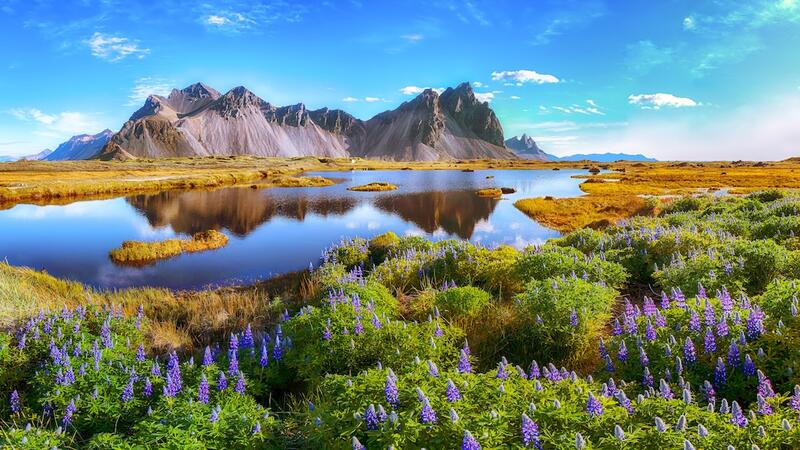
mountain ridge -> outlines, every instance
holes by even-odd
[[[202,83],[195,83],[181,90],[173,89],[167,97],[151,95],[99,152],[92,156],[99,159],[124,159],[132,157],[196,156],[227,155],[348,157],[355,156],[376,159],[429,161],[434,160],[493,158],[513,159],[517,156],[504,146],[502,126],[489,105],[477,99],[468,82],[438,93],[430,88],[393,110],[385,111],[365,121],[342,110],[325,108],[310,110],[302,103],[284,106],[271,105],[241,85],[223,94]]]

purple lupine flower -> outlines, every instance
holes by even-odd
[[[605,361],[605,371],[611,373],[615,372],[615,368],[612,360],[610,356],[606,356]]]
[[[145,377],[145,380],[143,390],[143,395],[146,397],[150,397],[152,394],[153,388],[152,383],[149,378],[150,377]]]
[[[665,310],[670,308],[670,301],[668,296],[666,292],[662,291],[661,296],[661,300],[660,304],[661,308]]]
[[[732,403],[730,423],[739,427],[743,428],[747,426],[748,422],[747,418],[744,415],[738,403],[734,400]]]
[[[427,397],[423,397],[422,401],[423,405],[420,415],[420,422],[423,424],[434,424],[437,422],[437,418],[436,413],[431,406]]]
[[[740,353],[739,348],[735,341],[731,341],[727,357],[727,363],[730,367],[735,368],[740,366]]]
[[[542,445],[540,441],[538,425],[524,413],[521,415],[521,432],[523,444],[526,448],[532,446],[535,450],[542,450]]]
[[[212,408],[211,414],[209,418],[209,422],[211,423],[215,423],[219,421],[219,415],[221,411],[221,408],[218,404],[213,410]]]
[[[236,376],[239,371],[238,356],[236,351],[229,351],[229,360],[228,375],[232,377]]]
[[[757,394],[757,410],[758,414],[766,416],[773,414],[773,409],[772,405],[768,402],[764,396]]]
[[[206,405],[209,401],[209,384],[205,374],[202,374],[200,382],[198,388],[197,401]]]
[[[259,364],[261,368],[265,368],[268,366],[269,362],[269,353],[266,345],[262,343],[261,347],[261,351],[260,355]]]
[[[505,368],[505,364],[501,361],[498,365],[497,373],[496,374],[496,378],[504,380],[508,378],[508,373],[507,373]]]
[[[371,322],[375,329],[380,329],[382,328],[382,324],[377,315],[373,311]]]
[[[132,374],[125,386],[121,395],[121,400],[124,404],[134,399],[134,392],[135,374]]]
[[[144,314],[144,308],[142,304],[140,304],[137,308],[136,318],[134,326],[138,330],[142,329],[141,328],[142,321]]]
[[[461,450],[481,450],[481,446],[478,442],[468,430],[465,430],[463,439],[462,441]]]
[[[323,331],[323,340],[328,341],[332,339],[332,332],[330,327],[328,326],[326,326]]]
[[[434,362],[428,359],[428,363],[429,375],[435,378],[439,378],[440,374],[438,368]]]
[[[206,346],[205,349],[203,358],[202,363],[203,366],[208,366],[214,363],[214,358],[211,350],[209,346]]]
[[[716,330],[717,334],[719,337],[723,337],[728,336],[729,332],[729,329],[726,316],[724,315],[723,315],[717,325],[717,329]]]
[[[643,347],[639,347],[640,359],[640,363],[642,367],[647,367],[649,364],[649,359]]]
[[[260,434],[262,429],[260,421],[256,421],[251,431],[251,435],[255,435]]]
[[[696,333],[700,331],[701,327],[701,323],[700,318],[697,313],[693,310],[692,311],[690,316],[689,325],[689,330]]]
[[[589,392],[587,401],[586,406],[586,411],[592,419],[593,418],[599,416],[603,414],[603,407],[599,400],[590,392]]]
[[[276,335],[273,348],[273,359],[277,362],[281,360],[282,358],[283,351],[282,351],[280,335]]]
[[[727,372],[726,367],[724,362],[721,358],[717,358],[717,363],[714,370],[714,385],[718,388],[724,386],[727,382]]]
[[[651,373],[648,367],[645,367],[643,371],[642,383],[643,387],[650,388],[648,387],[653,387],[654,383],[654,378]]]
[[[10,406],[11,412],[15,414],[20,412],[21,410],[20,398],[19,394],[17,390],[14,390],[10,395]]]
[[[529,378],[532,379],[537,379],[541,376],[541,372],[537,362],[533,360],[529,368]]]
[[[573,328],[578,326],[578,318],[577,313],[575,309],[572,309],[570,313],[570,324]]]
[[[612,336],[618,336],[622,334],[622,329],[620,323],[618,319],[615,319],[613,323],[612,324]]]
[[[643,302],[643,313],[648,317],[653,315],[657,312],[657,308],[654,302],[650,297],[646,296],[645,295]]]
[[[244,395],[245,393],[245,387],[246,383],[245,382],[245,378],[243,372],[239,371],[237,381],[234,387],[234,392],[235,392],[240,395]]]
[[[376,410],[374,404],[370,404],[368,408],[365,411],[364,418],[367,430],[377,430],[379,427],[379,421]]]
[[[73,398],[67,406],[62,420],[62,425],[65,429],[72,423],[72,419],[74,414],[77,410],[75,403]]]
[[[717,295],[719,299],[723,312],[728,313],[732,312],[733,306],[733,301],[727,289],[723,286],[721,291]]]
[[[668,383],[664,379],[660,379],[659,384],[659,395],[666,400],[670,400],[674,398],[674,395]]]
[[[699,281],[697,284],[697,297],[702,298],[707,298],[707,294],[705,289],[701,283]]]
[[[446,393],[446,397],[447,401],[452,403],[461,400],[461,395],[459,391],[451,379],[448,379],[447,382]]]
[[[107,319],[103,324],[101,328],[101,342],[105,348],[111,348],[113,345],[113,341],[111,335],[110,325],[110,321]]]
[[[617,353],[617,359],[622,362],[626,362],[628,358],[628,352],[624,339],[621,343]]]
[[[750,355],[746,354],[743,366],[743,372],[746,377],[751,377],[756,375],[756,367]]]
[[[703,384],[702,390],[704,394],[706,401],[710,404],[714,404],[716,399],[716,393],[714,388],[712,384],[706,379]]]
[[[395,408],[399,408],[399,396],[397,387],[395,379],[391,376],[387,374],[384,391],[385,397],[388,404]]]
[[[774,397],[775,395],[771,382],[767,376],[759,370],[757,372],[759,383],[757,389],[758,394],[759,394],[766,398]]]
[[[364,328],[362,323],[361,322],[360,317],[357,316],[355,320],[354,330],[354,334],[358,336],[359,335],[363,332]]]
[[[793,392],[793,396],[791,397],[790,404],[791,408],[796,411],[800,411],[800,386],[796,385],[795,386]]]
[[[717,349],[716,345],[715,336],[713,331],[711,327],[708,327],[706,333],[704,337],[704,354],[711,354],[715,353]]]
[[[434,334],[433,332],[434,337],[442,337],[444,334],[444,332],[438,322],[437,321],[435,325]]]
[[[241,347],[246,349],[254,347],[254,340],[252,331],[250,323],[248,324],[242,337],[241,342]]]
[[[145,361],[146,358],[143,344],[140,344],[137,349],[136,357],[136,361],[141,362]]]
[[[746,321],[746,330],[747,338],[752,340],[756,339],[762,335],[764,331],[763,321],[764,315],[759,308],[757,304],[752,310]]]
[[[687,337],[684,344],[684,359],[687,364],[691,366],[696,362],[696,353],[693,341],[688,337]]]
[[[366,450],[366,447],[360,443],[360,442],[354,435],[352,438],[352,450]]]
[[[661,328],[665,327],[667,323],[666,321],[666,317],[664,315],[657,311],[655,315],[655,323],[656,327]]]
[[[710,302],[707,299],[705,303],[704,314],[704,318],[706,326],[709,327],[716,325],[716,317],[714,309]]]
[[[631,401],[626,395],[624,391],[620,389],[620,390],[616,391],[615,397],[621,406],[630,414],[634,414],[634,409]]]
[[[234,352],[238,351],[239,347],[239,342],[236,334],[232,333],[230,336],[229,343],[229,350],[230,352]]]
[[[469,358],[465,350],[460,350],[460,354],[457,368],[458,372],[464,374],[472,372],[471,362],[470,364]]]
[[[221,391],[225,390],[228,386],[228,380],[223,371],[220,371],[218,376],[217,383],[217,391]]]
[[[655,340],[656,340],[657,336],[656,331],[653,326],[650,320],[648,318],[645,331],[645,337],[647,341],[651,342]]]
[[[603,339],[602,336],[599,340],[599,346],[598,344],[599,350],[599,354],[601,358],[601,359],[605,359],[608,355],[608,352]]]

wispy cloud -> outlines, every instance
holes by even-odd
[[[140,47],[138,42],[125,37],[95,32],[86,42],[90,49],[93,56],[112,62],[116,62],[124,59],[130,56],[141,59],[150,53],[150,49],[146,48]]]
[[[644,109],[652,109],[657,110],[666,107],[678,108],[685,107],[694,107],[700,104],[691,98],[681,97],[666,93],[656,93],[654,94],[645,94],[631,95],[627,98],[630,104],[637,105]]]
[[[153,77],[144,77],[137,79],[129,95],[126,106],[135,106],[140,105],[151,95],[156,95],[165,96],[169,94],[174,87],[174,83],[165,79]]]
[[[493,81],[506,81],[511,82],[519,86],[530,83],[533,84],[543,84],[558,83],[562,80],[553,75],[539,73],[533,70],[526,70],[505,71],[498,71],[492,72],[491,77]]]
[[[381,102],[386,101],[386,99],[379,97],[369,96],[362,98],[364,99],[351,96],[343,97],[342,101],[347,103],[364,102],[370,103]]]
[[[67,111],[58,113],[46,113],[37,108],[16,108],[6,111],[20,121],[33,123],[37,126],[36,133],[42,136],[54,137],[84,133],[91,132],[95,132],[103,128],[95,116],[87,113]]]
[[[357,98],[349,96],[347,97],[342,98],[342,101],[348,103],[358,102],[359,101],[358,98]]]
[[[587,99],[585,105],[575,104],[567,106],[559,106],[559,105],[548,107],[541,106],[540,111],[544,113],[554,110],[567,114],[573,114],[594,115],[603,116],[607,114],[593,101],[595,100]]]
[[[481,93],[475,92],[474,94],[476,98],[479,102],[490,102],[494,99],[495,95],[495,93],[491,92]]]
[[[649,40],[643,40],[627,46],[626,65],[635,75],[644,75],[651,72],[655,68],[668,63],[672,62],[675,55],[675,50],[670,47],[662,47]]]
[[[199,21],[207,30],[212,31],[235,34],[244,32],[259,33],[266,31],[269,25],[280,23],[297,23],[302,21],[309,11],[308,6],[301,2],[279,0],[267,2],[255,1],[234,0],[219,4],[211,3],[201,3],[199,9]]]
[[[607,10],[605,3],[599,0],[581,1],[583,2],[569,1],[558,2],[562,7],[544,15],[540,18],[536,19],[531,27],[534,31],[535,35],[531,43],[534,45],[545,45],[550,43],[553,39],[566,33],[573,29],[581,27],[605,15]],[[534,13],[538,15],[539,11],[538,8]]]

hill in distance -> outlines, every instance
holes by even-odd
[[[611,153],[601,153],[577,154],[560,157],[544,152],[538,145],[533,138],[524,133],[522,136],[509,138],[505,142],[506,147],[512,150],[521,158],[545,161],[578,161],[587,160],[599,162],[612,162],[620,160],[647,162],[654,162],[658,160],[639,154]]]

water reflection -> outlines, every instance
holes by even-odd
[[[317,263],[322,250],[344,237],[369,237],[389,231],[402,235],[420,235],[433,239],[459,238],[489,246],[505,244],[521,247],[555,237],[558,233],[531,220],[512,205],[519,198],[549,195],[558,197],[580,195],[579,180],[570,177],[579,171],[558,171],[488,170],[469,173],[458,171],[370,171],[311,174],[341,178],[341,184],[322,188],[285,188],[267,189],[229,188],[212,191],[165,192],[159,194],[46,206],[20,205],[0,212],[0,256],[12,264],[44,269],[55,276],[77,280],[98,287],[160,286],[174,288],[196,288],[211,284],[244,283],[276,274],[308,267],[309,263]],[[210,229],[220,230],[231,236],[228,246],[214,251],[183,255],[143,268],[118,267],[109,261],[108,252],[126,240],[159,240],[188,235]],[[377,181],[389,182],[400,186],[399,191],[378,193],[350,192],[347,187]],[[490,186],[507,186],[518,191],[499,200],[475,196],[475,190]]]

